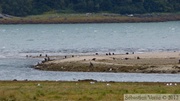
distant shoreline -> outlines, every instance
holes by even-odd
[[[140,14],[128,15],[110,14],[88,14],[90,15],[84,14],[56,14],[42,15],[23,17],[14,17],[12,16],[8,17],[0,18],[0,24],[70,24],[87,23],[130,23],[147,22],[158,22],[175,21],[180,21],[180,14],[176,14],[172,13],[173,14],[169,13],[171,14]]]

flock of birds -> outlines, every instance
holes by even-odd
[[[51,61],[50,57],[46,54],[44,60],[41,62],[44,63],[48,61]],[[106,56],[111,55],[115,55],[115,53],[112,53],[108,52],[110,53],[105,53]],[[41,54],[37,57],[43,57],[43,55]],[[130,54],[129,52],[124,53],[127,55]],[[26,55],[26,57],[31,57],[33,56]],[[136,56],[136,59],[140,59],[139,55],[137,58]],[[94,61],[97,59],[95,58],[91,59]],[[130,58],[125,58],[123,59],[128,60]],[[68,56],[64,56],[64,59],[68,58],[66,57]],[[97,53],[95,53],[95,55],[100,55]],[[180,58],[178,62],[180,65]],[[132,52],[133,55],[135,53],[133,52]],[[71,56],[74,57],[74,55]],[[115,58],[112,59],[115,60]],[[92,63],[89,64],[92,65]],[[40,64],[39,62],[38,64]]]

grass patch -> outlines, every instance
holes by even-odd
[[[50,82],[46,81],[42,82],[38,81],[28,81],[30,82],[20,81],[22,82],[1,81],[0,84],[0,101],[105,101],[103,100],[110,101],[123,101],[123,95],[126,94],[180,94],[179,90],[180,86],[177,82],[177,86],[166,86],[166,83],[124,83],[98,82],[94,83],[96,84],[92,84],[88,81],[89,82]]]

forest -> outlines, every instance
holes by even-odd
[[[58,13],[102,13],[108,13],[127,14],[142,14],[146,13],[163,12],[179,12],[180,10],[180,0],[0,0],[0,13],[7,14],[15,16],[22,16],[35,15],[42,14],[46,12],[53,12],[51,11]]]

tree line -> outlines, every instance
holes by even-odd
[[[81,13],[92,12],[96,13],[103,12],[111,13],[126,14],[135,14],[133,13],[140,14],[144,13],[161,12],[179,12],[180,10],[180,0],[0,0],[0,13],[2,13],[17,16],[25,16],[30,15],[41,14],[46,12],[53,11],[61,13]]]

